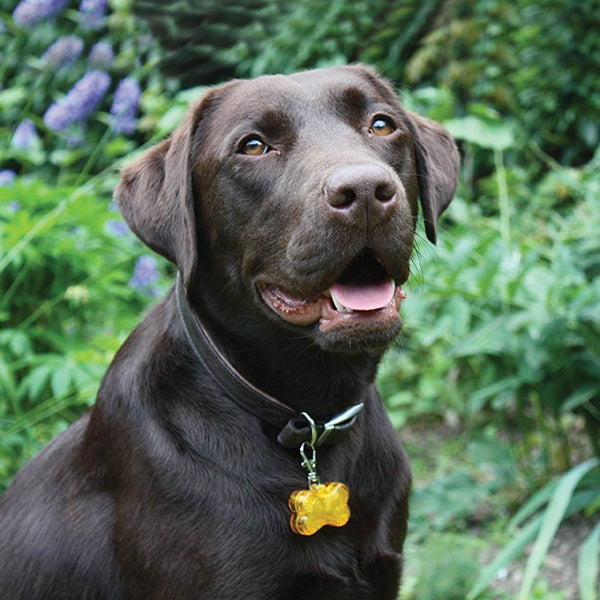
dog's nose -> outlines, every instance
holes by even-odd
[[[389,216],[397,204],[397,186],[392,177],[384,168],[373,164],[357,164],[338,167],[328,176],[324,188],[325,199],[329,209],[335,217],[353,225],[364,225],[367,229],[371,229]]]

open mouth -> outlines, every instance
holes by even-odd
[[[318,296],[310,298],[299,297],[279,287],[261,287],[260,292],[265,303],[284,320],[299,325],[307,325],[318,323],[322,333],[351,327],[354,331],[363,326],[368,329],[374,326],[380,327],[382,322],[399,320],[398,312],[401,302],[407,296],[370,251],[364,251],[355,258],[328,289]]]

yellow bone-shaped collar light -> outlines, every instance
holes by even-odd
[[[303,535],[312,535],[325,525],[342,526],[346,524],[350,517],[350,510],[348,505],[349,491],[345,484],[337,482],[311,485],[309,489],[297,490],[292,493],[289,499],[289,506],[292,512],[290,523],[293,532]]]

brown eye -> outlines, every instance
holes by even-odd
[[[373,133],[378,136],[387,136],[391,134],[396,130],[396,126],[389,118],[381,116],[376,116],[373,120],[370,130]]]
[[[239,147],[239,152],[246,155],[251,156],[258,156],[267,153],[271,148],[266,144],[258,137],[249,137],[242,141]]]

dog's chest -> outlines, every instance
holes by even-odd
[[[178,592],[180,598],[196,598],[201,591],[205,599],[307,600],[344,599],[385,600],[386,596],[374,595],[372,578],[373,564],[384,564],[383,556],[394,556],[398,549],[390,547],[385,530],[393,516],[394,497],[377,497],[372,485],[358,473],[348,477],[352,513],[347,524],[341,527],[325,526],[309,537],[294,533],[290,525],[291,512],[288,503],[289,495],[296,489],[307,488],[306,478],[298,460],[288,460],[285,469],[272,465],[265,474],[258,467],[258,454],[250,453],[256,458],[241,461],[226,474],[218,467],[205,464],[202,479],[196,480],[194,493],[187,489],[187,496],[171,496],[166,507],[158,489],[145,498],[155,498],[151,504],[138,505],[137,516],[147,515],[140,522],[136,517],[121,520],[121,538],[128,547],[122,549],[126,575],[133,587],[141,581],[151,582],[147,589],[159,590],[170,581],[182,586]],[[137,560],[147,555],[149,547],[159,560],[154,565]],[[330,474],[327,460],[323,460],[323,475]],[[169,556],[174,558],[168,565],[163,558]],[[375,498],[377,502],[369,503],[367,498]]]

